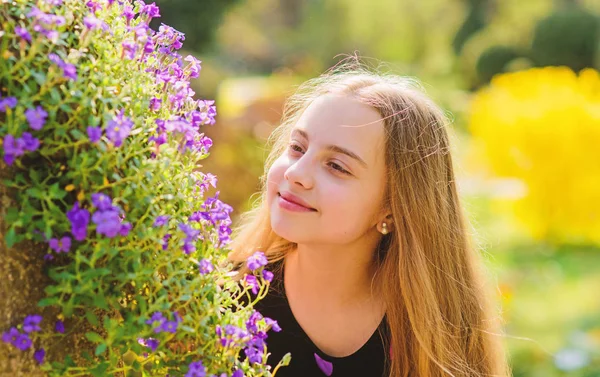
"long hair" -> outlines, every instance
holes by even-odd
[[[499,320],[486,286],[478,251],[470,239],[469,225],[462,210],[455,182],[447,127],[449,122],[443,111],[426,96],[417,81],[404,77],[373,72],[358,62],[338,65],[322,75],[303,84],[286,102],[281,123],[268,139],[272,145],[261,181],[261,194],[251,210],[243,214],[235,230],[229,259],[238,263],[240,276],[250,271],[243,262],[257,250],[263,251],[271,263],[282,259],[297,245],[273,233],[266,197],[266,176],[274,161],[286,150],[292,128],[308,105],[319,96],[331,93],[348,95],[377,110],[384,120],[387,184],[384,205],[392,211],[393,227],[378,246],[377,270],[374,282],[385,301],[389,333],[384,341],[390,352],[386,362],[390,377],[467,376],[505,376],[509,373],[499,333]]]

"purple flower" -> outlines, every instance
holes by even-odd
[[[254,271],[268,264],[268,261],[263,252],[259,251],[256,251],[253,255],[249,257],[247,261],[247,265],[250,270]]]
[[[25,334],[19,334],[19,335],[13,344],[18,348],[23,351],[31,347],[32,343],[31,339]]]
[[[111,210],[101,211],[102,210],[95,212],[92,216],[92,221],[97,225],[96,230],[97,234],[102,234],[109,238],[113,238],[120,232],[121,228],[121,219],[119,216],[119,212],[115,209],[109,209]]]
[[[199,263],[199,272],[202,274],[207,274],[213,271],[215,269],[214,268],[211,262],[207,259],[202,259]]]
[[[154,97],[150,100],[150,104],[149,108],[154,111],[159,110],[161,106],[162,100]]]
[[[156,35],[158,44],[170,50],[171,48],[178,49],[182,47],[182,42],[185,38],[184,34],[165,24],[161,24],[159,27],[159,31]]]
[[[200,232],[199,230],[195,229],[188,225],[184,223],[180,223],[178,226],[180,230],[184,232],[186,234],[187,238],[188,241],[192,241],[196,239]]]
[[[11,327],[9,331],[3,333],[2,336],[2,341],[10,344],[15,345],[16,342],[21,333],[15,327]]]
[[[39,364],[43,364],[45,356],[45,352],[46,353],[44,348],[42,348],[34,352],[34,358]]]
[[[119,234],[122,236],[127,236],[131,230],[132,228],[132,224],[130,223],[124,223],[122,224],[121,225],[121,229],[120,227]]]
[[[188,372],[185,375],[185,377],[205,377],[206,375],[206,371],[204,366],[201,361],[196,361],[198,362],[194,362],[190,363]]]
[[[21,137],[23,148],[28,151],[34,151],[38,149],[40,144],[40,142],[37,138],[33,137],[31,133],[27,132],[23,132],[23,133]]]
[[[59,240],[55,238],[50,239],[49,243],[50,247],[58,253],[62,252],[66,253],[69,252],[71,245],[71,238],[67,236],[63,237]]]
[[[126,19],[127,20],[127,24],[129,24],[130,20],[135,16],[135,14],[132,7],[128,5],[125,5],[123,9],[123,13],[122,14]]]
[[[254,347],[248,347],[244,349],[244,353],[245,353],[250,363],[261,363],[262,359],[262,353],[258,348]]]
[[[254,334],[258,332],[258,330],[257,321],[261,320],[263,317],[261,313],[255,310],[246,322],[246,327],[250,333]]]
[[[161,239],[162,250],[167,250],[168,246],[168,241],[171,237],[173,235],[169,234],[165,234],[165,237],[164,235],[162,241]]]
[[[69,63],[65,63],[62,67],[64,76],[71,79],[72,80],[77,80],[77,73],[75,65]]]
[[[31,128],[35,130],[40,130],[43,126],[46,120],[48,113],[44,110],[42,106],[38,106],[34,109],[29,109],[25,111],[25,116]]]
[[[55,53],[52,53],[48,54],[48,59],[53,63],[59,66],[59,67],[62,66],[63,62],[61,58]]]
[[[274,276],[275,275],[271,272],[267,270],[263,270],[262,273],[263,279],[268,282],[271,282]]]
[[[188,55],[184,60],[190,63],[188,65],[185,69],[185,70],[189,70],[190,74],[190,78],[195,78],[199,77],[199,73],[201,69],[201,61],[191,55]]]
[[[176,311],[174,312],[173,313],[173,317],[174,317],[176,322],[179,323],[181,323],[183,320],[177,311]]]
[[[49,60],[63,70],[63,72],[64,76],[73,80],[77,80],[77,74],[76,67],[72,64],[64,62],[58,55],[54,53],[50,53],[48,56]]]
[[[166,321],[160,326],[160,330],[166,332],[175,333],[177,329],[178,325],[178,322],[174,321]]]
[[[281,330],[281,328],[276,320],[274,320],[268,317],[266,317],[264,318],[267,326],[271,326],[271,329],[276,332],[280,332]]]
[[[93,13],[96,13],[97,11],[102,9],[102,5],[97,2],[91,0],[87,2],[86,5]]]
[[[124,41],[123,43],[122,41],[123,55],[125,56],[129,59],[131,60],[135,58],[136,51],[137,47],[136,43],[132,41]]]
[[[10,109],[14,108],[17,104],[18,102],[16,98],[17,97],[6,97],[4,98],[0,98],[0,112],[6,112],[10,107]]]
[[[59,35],[58,31],[54,30],[41,29],[41,33],[44,35],[51,41],[54,43],[56,43],[58,39]]]
[[[210,148],[213,144],[212,139],[204,135],[200,138],[199,146],[201,147],[199,149],[204,153],[208,153],[208,152]]]
[[[112,200],[108,195],[101,193],[95,193],[91,195],[92,204],[99,210],[102,211],[113,210],[114,208],[112,205]]]
[[[23,330],[27,333],[29,333],[35,331],[39,331],[42,329],[38,326],[42,319],[42,315],[29,315],[24,319],[24,323]]]
[[[90,218],[90,214],[88,210],[79,208],[79,202],[76,202],[72,209],[67,212],[67,217],[71,224],[71,231],[76,241],[82,241],[86,238],[87,234],[87,227],[89,223]]]
[[[182,251],[187,255],[188,255],[193,252],[196,251],[196,246],[191,243],[186,241],[182,247]]]
[[[152,324],[152,322],[156,321],[160,321],[164,320],[164,318],[161,312],[154,312],[150,319],[145,322],[148,324]]]
[[[97,126],[96,127],[92,126],[88,126],[87,129],[87,133],[89,138],[92,143],[95,143],[99,141],[102,135],[102,131],[101,127]]]
[[[132,127],[134,123],[128,118],[124,116],[124,110],[121,110],[121,112],[109,122],[107,127],[106,134],[109,140],[117,147],[121,146],[124,139],[128,137]]]
[[[159,343],[159,340],[152,338],[145,339],[141,338],[139,338],[138,341],[141,345],[148,347],[154,352],[155,352],[158,347]]]
[[[15,27],[15,34],[21,38],[29,42],[31,42],[32,41],[31,36],[27,29],[24,28],[20,26],[16,26],[18,27]]]
[[[170,216],[166,215],[159,215],[155,220],[153,224],[153,227],[157,227],[165,225],[168,221]]]
[[[10,166],[14,162],[15,158],[24,154],[24,147],[23,140],[20,138],[15,139],[13,135],[9,134],[5,136],[3,143],[4,153],[4,160],[6,164]]]
[[[148,4],[143,7],[142,9],[142,13],[148,15],[149,18],[155,18],[160,17],[159,8],[154,2],[152,4]]]
[[[92,30],[96,29],[103,28],[103,21],[99,19],[93,15],[89,15],[85,17],[84,18],[84,26],[90,30]]]
[[[237,369],[239,370],[234,371],[231,377],[244,377],[243,371],[241,369]]]
[[[155,46],[154,42],[150,39],[148,39],[145,43],[143,48],[144,54],[149,54],[153,52],[155,47]]]
[[[214,100],[198,100],[197,102],[198,108],[198,112],[200,115],[202,123],[203,124],[213,125],[215,122],[215,118],[217,113],[216,111],[216,107],[214,104]]]
[[[65,332],[64,323],[62,321],[58,320],[55,324],[55,330],[60,333],[64,333]]]
[[[252,275],[246,275],[245,280],[245,281],[251,288],[251,290],[255,295],[258,294],[259,285],[256,277]]]

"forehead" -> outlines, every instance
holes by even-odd
[[[350,150],[359,155],[371,168],[383,158],[384,126],[381,116],[375,109],[348,96],[340,95],[325,95],[314,100],[302,114],[295,127],[306,131],[309,136],[309,142],[324,145],[336,145]]]

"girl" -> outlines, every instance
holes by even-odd
[[[344,64],[304,84],[287,100],[281,125],[272,134],[273,147],[267,159],[260,198],[254,209],[245,214],[235,233],[230,259],[240,265],[240,277],[249,272],[246,259],[258,250],[264,252],[275,275],[266,298],[255,306],[262,314],[278,321],[282,332],[268,332],[269,364],[274,365],[289,351],[292,357],[290,365],[277,370],[277,377],[348,376],[506,376],[508,372],[498,337],[497,322],[478,273],[481,264],[469,239],[469,229],[457,194],[444,113],[422,92],[414,81],[401,77],[373,73],[361,66]]]

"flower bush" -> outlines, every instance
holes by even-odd
[[[474,159],[486,161],[492,173],[498,176],[516,178],[525,184],[528,192],[514,203],[514,211],[534,237],[554,243],[593,244],[600,245],[600,202],[597,197],[600,190],[600,87],[600,75],[596,70],[586,69],[577,74],[565,67],[546,67],[495,76],[490,85],[476,94],[472,104],[470,126],[473,137]]]
[[[213,101],[194,99],[189,80],[199,77],[201,61],[178,53],[185,35],[164,24],[155,32],[147,24],[161,12],[154,3],[107,0],[46,0],[32,1],[18,0],[0,3],[0,135],[2,152],[0,226],[4,266],[14,257],[29,253],[22,263],[45,263],[43,270],[49,280],[36,312],[24,313],[9,307],[9,316],[0,320],[4,351],[2,358],[34,359],[42,372],[52,376],[77,376],[134,375],[203,376],[271,376],[273,371],[265,364],[267,330],[280,331],[277,323],[254,310],[251,306],[266,294],[272,274],[266,270],[264,257],[258,252],[249,262],[254,273],[237,282],[226,259],[232,208],[220,200],[214,175],[201,171],[200,162],[208,156],[212,142],[201,130],[215,123],[216,110]],[[68,338],[78,341],[70,354],[60,354]],[[8,298],[24,293],[10,290]]]

